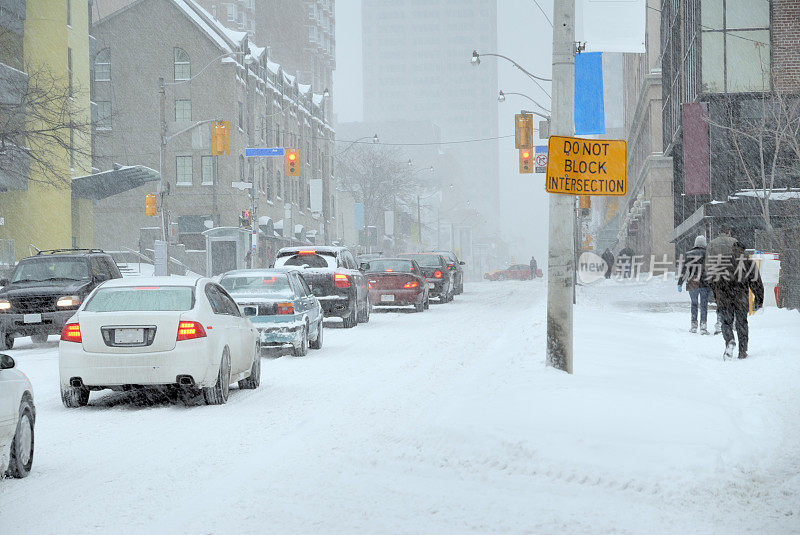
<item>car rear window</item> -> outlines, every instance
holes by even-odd
[[[192,309],[194,304],[194,291],[193,287],[171,286],[142,286],[140,287],[128,287],[100,288],[87,303],[84,310],[91,312],[147,311],[184,311]]]
[[[278,257],[275,264],[276,267],[287,266],[307,266],[311,268],[337,268],[335,256],[330,256],[326,254],[310,253],[301,253]]]
[[[409,273],[413,271],[412,261],[403,259],[380,259],[376,260],[369,261],[369,271],[374,272],[402,272]]]
[[[227,276],[221,279],[219,284],[230,294],[244,293],[249,294],[256,294],[291,296],[293,293],[289,283],[288,276],[284,274],[273,274],[263,275],[237,275]]]
[[[418,264],[422,267],[439,267],[441,264],[439,255],[429,254],[410,254],[408,255],[401,255],[405,258],[409,258],[417,261]]]

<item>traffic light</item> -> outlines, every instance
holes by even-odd
[[[157,215],[157,198],[155,194],[147,194],[145,200],[145,212],[146,216],[153,216]]]
[[[284,155],[285,171],[285,176],[299,176],[299,149],[285,149]]]
[[[586,217],[590,215],[591,207],[591,197],[587,195],[579,196],[579,202],[580,212],[583,217]]]
[[[519,150],[519,173],[533,173],[534,169],[533,164],[533,153],[532,149],[528,148],[524,148]]]
[[[222,155],[230,155],[229,124],[227,121],[218,121],[210,123],[211,135],[211,153],[213,156]]]
[[[519,149],[528,148],[532,148],[533,136],[533,123],[532,116],[528,114],[515,114],[515,147]]]
[[[244,228],[250,228],[251,226],[251,214],[249,210],[245,210],[241,212],[240,221],[240,226]]]

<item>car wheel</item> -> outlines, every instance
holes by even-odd
[[[61,386],[61,396],[63,405],[68,408],[76,408],[88,405],[89,395],[89,390],[85,387],[78,387],[66,386],[68,387]]]
[[[0,333],[0,350],[9,350],[13,348],[14,344],[14,336],[10,333]]]
[[[356,326],[357,322],[356,317],[357,319],[357,311],[355,306],[347,316],[343,318],[343,328],[352,328]]]
[[[307,355],[308,351],[309,343],[309,338],[308,333],[309,331],[307,323],[302,330],[301,342],[297,345],[293,346],[293,354],[298,357]]]
[[[425,310],[425,302],[421,302],[421,303],[414,304],[415,312],[421,312]]]
[[[44,333],[37,333],[31,335],[31,340],[35,343],[39,344],[46,343],[48,340],[48,334]]]
[[[323,322],[321,319],[319,322],[317,335],[315,339],[309,343],[311,349],[317,350],[322,348],[323,342]]]
[[[34,445],[34,412],[33,407],[30,401],[26,399],[21,403],[20,410],[20,415],[14,437],[11,444],[9,464],[6,474],[8,477],[20,478],[26,477],[30,472],[33,463]]]
[[[430,299],[431,298],[427,297],[424,303],[424,309],[427,310],[430,308]]]
[[[231,366],[229,353],[227,347],[224,352],[221,360],[216,383],[213,387],[203,387],[203,395],[207,405],[219,405],[224,404],[228,401],[231,373]]]
[[[506,279],[506,275],[504,274],[499,274],[496,279],[502,281]]]
[[[368,298],[363,309],[362,308],[363,312],[359,316],[358,323],[368,323],[370,319],[371,306]]]
[[[250,376],[237,382],[240,389],[255,389],[260,385],[261,365],[261,358],[260,345],[257,341],[255,348],[253,363],[252,363]]]

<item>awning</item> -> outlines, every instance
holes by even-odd
[[[95,200],[102,199],[137,188],[149,182],[160,181],[160,175],[157,171],[141,165],[125,166],[103,172],[72,178],[72,191],[73,197]]]

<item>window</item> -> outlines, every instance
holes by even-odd
[[[243,131],[243,123],[244,111],[243,104],[242,102],[238,102],[238,128]]]
[[[192,287],[172,286],[149,286],[145,288],[124,287],[108,288],[99,289],[85,307],[87,311],[96,312],[146,311],[184,311],[191,310],[194,305],[194,291]]]
[[[281,198],[282,196],[282,178],[280,172],[281,171],[276,171],[275,179],[276,193],[276,198]]]
[[[192,156],[176,156],[176,183],[180,185],[192,185]]]
[[[175,100],[175,122],[190,122],[192,119],[191,100]]]
[[[174,81],[189,80],[191,76],[190,62],[188,54],[182,48],[174,48]]]
[[[95,57],[94,68],[94,77],[95,81],[110,81],[110,48],[105,48],[97,53]]]
[[[109,130],[112,128],[111,115],[111,101],[99,101],[96,103],[97,107],[97,116],[96,127],[101,130]]]
[[[67,25],[71,27],[71,0],[66,0],[66,9],[67,21]]]
[[[239,154],[239,180],[240,182],[244,182],[245,174],[245,160],[243,156]]]
[[[207,185],[214,185],[214,177],[213,156],[202,156],[201,160],[201,164],[202,184]]]
[[[702,51],[701,62],[702,91],[709,93],[722,93],[760,91],[768,91],[770,87],[770,65],[771,61],[770,36],[770,8],[768,2],[752,2],[748,0],[703,0],[701,7],[701,47]]]
[[[265,181],[265,189],[266,195],[268,200],[272,201],[272,182],[270,174],[266,174]]]
[[[68,69],[68,93],[70,98],[74,97],[73,96],[73,68],[72,49],[68,47],[67,49],[68,63],[67,67]]]

